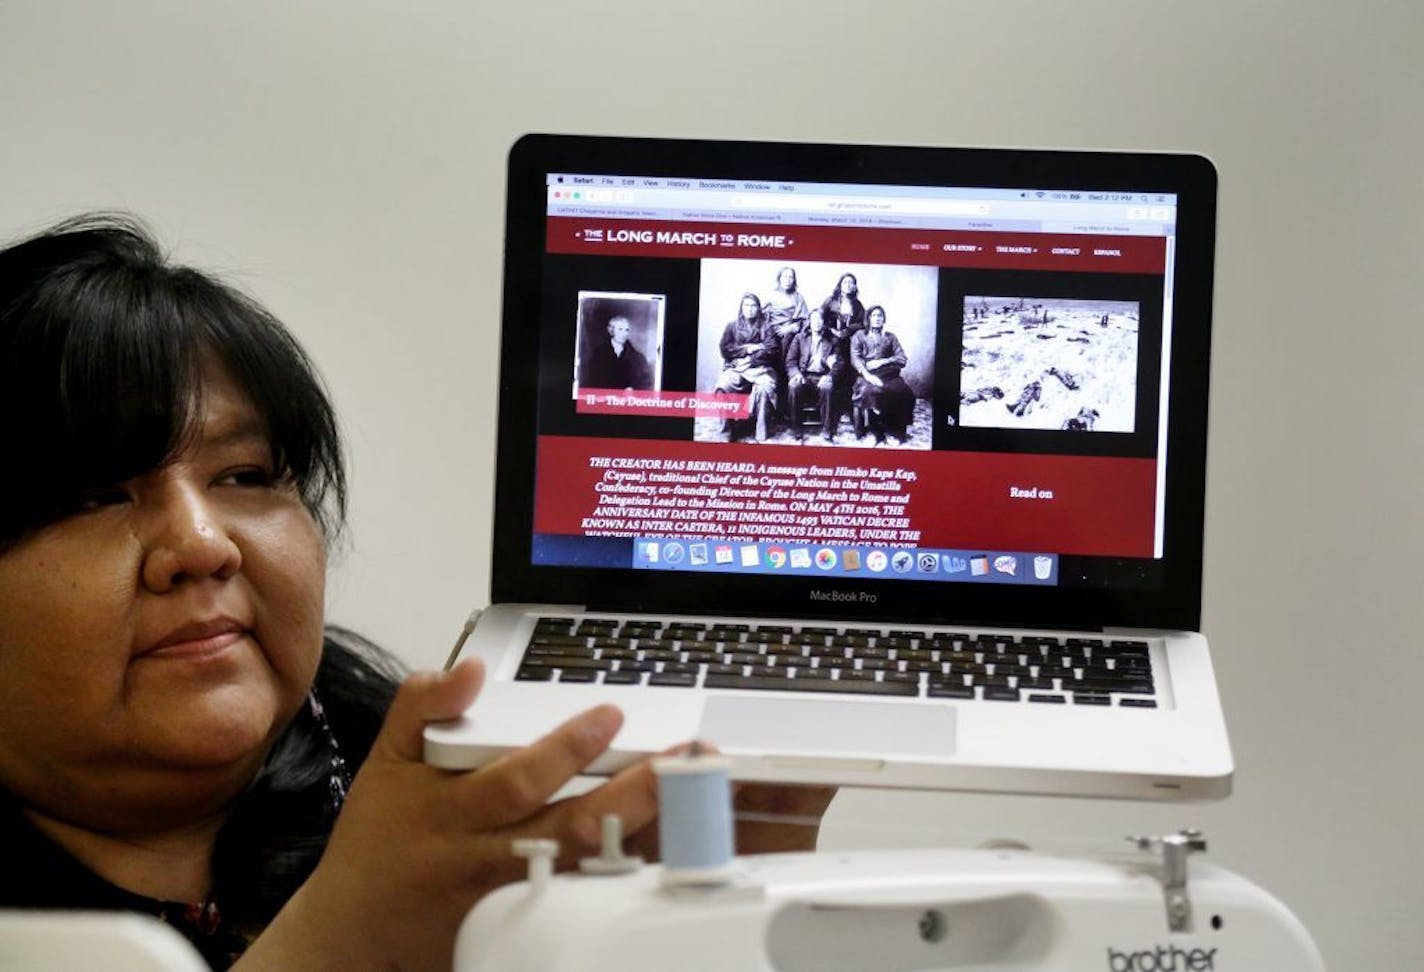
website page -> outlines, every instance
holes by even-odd
[[[536,564],[738,573],[837,575],[1002,584],[1152,583],[1152,566],[1161,556],[1161,492],[1170,316],[1171,196],[1097,199],[1064,192],[787,185],[551,174],[540,321],[541,349],[533,557]]]

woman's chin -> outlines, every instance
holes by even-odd
[[[191,769],[246,765],[260,759],[292,715],[291,706],[284,705],[269,686],[224,685],[186,694],[182,699],[170,699],[158,709],[143,714],[141,746],[158,762]]]

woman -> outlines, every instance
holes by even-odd
[[[858,281],[853,273],[844,273],[839,279],[833,293],[824,300],[820,308],[824,318],[832,333],[844,346],[848,352],[850,337],[864,326],[865,309],[858,297]]]
[[[617,813],[638,845],[655,813],[655,782],[646,763],[630,768],[584,796],[549,804],[552,794],[607,747],[621,721],[616,708],[601,706],[569,721],[539,742],[475,773],[448,774],[420,762],[424,723],[456,716],[475,699],[483,673],[473,661],[442,675],[412,675],[400,688],[387,658],[354,636],[323,628],[324,561],[344,515],[345,480],[334,414],[307,358],[283,327],[253,301],[195,270],[168,265],[141,226],[126,218],[78,219],[0,252],[0,421],[10,457],[0,501],[0,861],[0,907],[128,909],[159,915],[188,936],[215,968],[448,968],[457,924],[479,896],[521,874],[507,847],[514,836],[555,837],[569,861],[596,848],[602,814]],[[791,812],[820,814],[829,792],[746,788],[740,799]],[[741,848],[785,846],[785,830],[764,825]]]

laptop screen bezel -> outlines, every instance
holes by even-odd
[[[1209,358],[1217,177],[1212,162],[1197,154],[969,148],[929,148],[528,134],[511,147],[508,168],[491,593],[492,603],[562,603],[602,610],[813,618],[882,617],[906,622],[1080,628],[1137,627],[1196,630],[1200,619]],[[546,250],[547,176],[555,172],[842,183],[1171,192],[1178,196],[1163,541],[1163,582],[1160,589],[1100,589],[1060,586],[978,585],[900,580],[876,584],[873,608],[811,599],[810,590],[858,592],[867,584],[843,579],[578,568],[532,564],[540,341],[541,272]]]

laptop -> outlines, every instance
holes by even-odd
[[[1213,799],[1227,795],[1234,767],[1200,614],[1209,342],[1216,186],[1214,167],[1198,155],[973,149],[529,135],[510,150],[491,598],[463,649],[485,660],[487,684],[464,718],[425,731],[426,760],[449,769],[480,766],[598,702],[618,704],[627,721],[592,773],[607,773],[688,739],[707,740],[732,759],[735,779],[1158,799]]]

